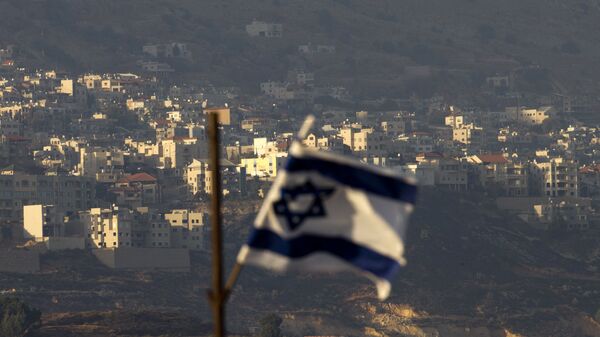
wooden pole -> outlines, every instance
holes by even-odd
[[[213,312],[214,328],[214,337],[225,337],[225,296],[223,286],[223,261],[222,246],[221,223],[221,184],[219,156],[219,149],[218,118],[217,113],[209,113],[209,126],[208,130],[209,138],[209,150],[211,174],[211,214],[212,268],[212,290],[210,293],[210,300]]]
[[[224,289],[224,294],[225,300],[226,302],[233,289],[241,271],[243,266],[238,262],[236,262],[228,278]]]

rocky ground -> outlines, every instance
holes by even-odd
[[[245,269],[229,302],[228,320],[231,331],[246,335],[262,316],[275,311],[284,318],[283,328],[288,336],[320,335],[377,336],[600,336],[600,326],[593,318],[600,307],[600,275],[597,271],[598,232],[551,234],[532,230],[515,218],[498,212],[484,196],[472,195],[467,199],[460,195],[425,190],[412,220],[407,243],[408,266],[402,270],[394,285],[392,296],[387,302],[377,302],[373,286],[368,280],[353,274],[331,275],[278,275],[252,268]],[[43,271],[35,275],[0,274],[0,290],[22,298],[44,312],[42,328],[34,336],[202,336],[210,332],[210,316],[204,292],[209,283],[209,259],[206,253],[193,254],[194,267],[191,273],[170,273],[113,271],[102,266],[87,252],[73,251],[45,255],[42,261]],[[227,216],[228,262],[230,266],[238,244],[245,234],[251,215]]]

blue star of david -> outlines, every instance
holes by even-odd
[[[273,204],[275,214],[285,217],[289,228],[293,231],[294,230],[301,226],[305,219],[312,217],[323,217],[327,215],[324,207],[323,200],[328,197],[334,192],[334,188],[317,188],[312,182],[308,181],[306,183],[294,187],[281,189],[281,198]],[[292,211],[289,206],[289,203],[297,199],[297,196],[306,195],[313,196],[313,201],[305,211],[301,212]]]

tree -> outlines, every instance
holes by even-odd
[[[35,326],[39,325],[41,314],[39,310],[30,307],[19,299],[12,298],[0,297],[0,336],[7,337],[13,337],[22,336],[26,331]]]
[[[259,337],[281,337],[282,335],[280,327],[282,320],[278,315],[274,314],[268,314],[262,318],[259,322],[260,328]]]

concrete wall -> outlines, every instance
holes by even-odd
[[[125,247],[121,248],[111,248],[95,249],[91,251],[102,263],[111,268],[118,269],[139,269],[184,272],[190,272],[190,259],[188,249],[166,248],[132,248]]]
[[[40,271],[40,264],[39,253],[35,251],[23,249],[0,249],[0,272],[23,273],[32,273]]]
[[[44,242],[49,251],[54,251],[70,249],[85,249],[85,241],[83,237],[45,237]]]

